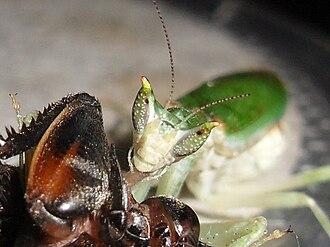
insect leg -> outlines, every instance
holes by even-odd
[[[226,222],[206,223],[201,223],[200,240],[208,244],[215,246],[220,246],[241,247],[250,246],[257,241],[263,238],[266,231],[267,221],[264,217],[260,216],[255,218],[243,220],[230,221]]]
[[[293,192],[293,190],[306,187],[312,185],[319,184],[330,180],[330,165],[324,165],[319,168],[304,172],[275,182],[267,181],[261,185],[256,181],[245,182],[234,184],[219,184],[213,192],[213,190],[208,193],[203,192],[200,187],[195,187],[194,194],[198,199],[200,201],[207,202],[211,205],[209,209],[214,207],[212,213],[219,215],[227,215],[233,213],[236,214],[243,211],[236,211],[240,208],[258,209],[263,208],[276,208],[285,207],[289,208],[298,207],[309,207],[329,236],[330,232],[330,222],[328,217],[317,204],[314,199],[303,193]],[[205,204],[201,212],[206,212],[207,210]],[[192,201],[195,205],[195,209],[198,204]]]
[[[111,145],[110,156],[110,163],[111,168],[109,176],[109,188],[113,193],[110,203],[104,211],[101,217],[102,219],[102,232],[105,236],[102,237],[106,239],[108,234],[108,241],[114,243],[123,237],[125,231],[126,223],[126,217],[129,197],[128,192],[126,185],[123,180],[117,157],[116,157],[114,145]]]
[[[181,191],[181,189],[185,181],[195,162],[194,161],[194,157],[190,156],[189,156],[170,166],[167,171],[161,178],[157,187],[156,195],[171,195],[175,197],[178,197]]]

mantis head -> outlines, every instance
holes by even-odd
[[[138,171],[147,173],[159,171],[177,161],[196,152],[205,142],[209,136],[213,128],[219,125],[219,123],[200,116],[197,114],[192,114],[188,111],[179,107],[169,107],[163,106],[157,101],[155,97],[149,81],[145,76],[141,77],[142,86],[137,95],[132,108],[132,118],[134,130],[133,133],[133,145],[131,151],[132,156],[130,158],[133,165]]]

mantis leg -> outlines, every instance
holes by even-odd
[[[219,246],[242,247],[249,246],[263,237],[266,230],[267,225],[267,221],[264,217],[260,216],[255,218],[245,220],[237,221],[229,221],[217,223],[205,223],[201,224],[200,239],[202,241],[213,246]]]
[[[223,191],[215,194],[201,195],[194,194],[201,201],[210,203],[215,207],[220,207],[224,209],[241,208],[287,208],[306,207],[310,208],[313,213],[330,238],[330,222],[328,216],[319,206],[315,200],[306,194],[301,192],[287,192],[287,190],[291,190],[309,185],[320,183],[324,181],[329,181],[330,177],[330,164],[317,169],[299,174],[280,183],[267,185],[261,185],[251,184],[241,185],[239,190],[238,186],[230,188],[225,192]]]
[[[226,221],[218,223],[202,223],[201,226],[200,236],[200,240],[212,246],[244,247],[252,246],[257,247],[262,245],[269,241],[280,238],[292,232],[290,229],[282,231],[276,230],[271,233],[266,235],[267,231],[267,221],[264,217],[260,216],[254,218],[242,220],[236,220]]]
[[[156,195],[170,195],[176,197],[178,197],[181,191],[181,189],[185,181],[195,162],[193,157],[186,157],[186,158],[174,164],[167,168],[165,174],[161,173],[161,174],[145,178],[140,182],[134,186],[133,185],[132,192],[135,199],[140,202],[144,200],[147,197],[148,193],[152,186],[158,183],[157,188]]]
[[[315,200],[304,193],[300,192],[275,192],[277,193],[264,194],[247,198],[234,199],[229,196],[224,200],[219,199],[221,198],[207,197],[203,197],[200,199],[205,201],[204,202],[213,204],[214,205],[219,205],[223,206],[230,201],[231,206],[229,207],[232,208],[234,204],[237,208],[244,207],[244,208],[248,207],[271,208],[289,208],[306,207],[310,208],[313,213],[325,231],[330,238],[330,223],[329,219],[327,215],[319,206]]]
[[[166,195],[171,195],[175,197],[178,197],[181,191],[181,189],[188,175],[192,168],[195,163],[193,157],[188,157],[174,164],[170,167],[168,168],[167,172],[163,175],[158,184],[156,194],[159,195],[165,194]]]

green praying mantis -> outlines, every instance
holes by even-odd
[[[135,170],[149,175],[143,181],[134,186],[133,192],[138,200],[143,200],[152,185],[157,184],[156,194],[163,194],[179,196],[184,181],[195,199],[189,202],[197,206],[199,202],[203,202],[199,209],[203,212],[211,212],[215,215],[220,215],[224,213],[228,215],[237,213],[241,208],[309,207],[329,236],[330,228],[328,217],[312,198],[301,192],[293,192],[294,189],[323,182],[329,180],[330,169],[329,165],[280,180],[275,181],[263,179],[268,173],[276,171],[277,159],[281,154],[284,143],[284,136],[278,123],[285,109],[287,98],[286,91],[278,77],[268,71],[253,71],[224,76],[204,84],[190,93],[178,99],[180,106],[165,108],[154,97],[150,84],[146,78],[142,77],[142,86],[134,103],[132,116],[134,129],[133,146],[131,152],[131,162]],[[250,92],[250,97],[224,103],[218,97],[222,98],[226,95],[236,95],[240,98],[245,96],[244,92]]]
[[[281,178],[271,178],[277,173],[278,163],[285,148],[285,130],[280,123],[288,102],[288,94],[281,80],[274,74],[268,71],[250,71],[223,76],[206,82],[196,89],[177,99],[175,103],[171,101],[164,106],[157,101],[147,77],[142,77],[142,86],[137,95],[132,108],[133,134],[133,144],[128,156],[131,170],[127,175],[128,180],[135,176],[146,177],[133,186],[133,194],[137,200],[144,200],[151,187],[156,187],[156,194],[179,196],[184,183],[194,198],[187,201],[200,212],[217,216],[226,215],[239,215],[241,209],[309,207],[330,238],[330,222],[326,213],[320,208],[315,200],[304,193],[294,190],[330,180],[330,164],[313,170]],[[249,246],[254,242],[256,247],[261,235],[257,234],[259,227],[263,225],[258,219],[250,229],[247,239],[252,243],[244,243],[231,239],[232,246]],[[213,240],[209,243],[219,246],[227,246],[222,242]],[[212,230],[221,232],[221,224],[211,226]],[[166,30],[164,30],[169,50],[170,47]],[[205,225],[203,229],[207,229],[210,225]],[[227,224],[226,231],[231,228]]]

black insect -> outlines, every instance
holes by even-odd
[[[109,146],[104,131],[102,115],[100,103],[96,98],[85,93],[69,95],[56,102],[51,104],[28,125],[23,124],[21,131],[7,130],[7,139],[0,135],[0,159],[2,160],[33,149],[33,157],[27,162],[28,168],[28,174],[25,182],[19,168],[0,163],[0,246],[146,246],[208,246],[198,241],[199,233],[199,221],[193,210],[187,205],[172,197],[152,197],[139,204],[132,197],[128,187],[122,176],[113,145]]]

